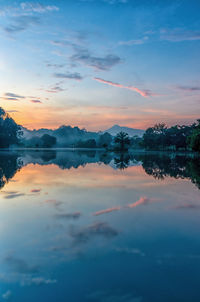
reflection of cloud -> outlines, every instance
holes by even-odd
[[[133,208],[137,206],[142,204],[147,205],[145,204],[151,203],[157,201],[159,201],[159,199],[154,199],[145,197],[141,197],[139,200],[131,204],[126,205],[125,207],[117,206],[110,208],[98,211],[92,214],[95,216],[96,216],[104,214],[109,213],[116,211],[118,211],[124,208]]]
[[[93,79],[101,83],[116,87],[126,89],[137,92],[138,93],[142,96],[145,97],[153,96],[156,95],[149,90],[142,90],[136,87],[132,86],[125,86],[121,84],[110,81],[109,81],[99,78],[96,77]]]
[[[100,222],[98,222],[93,224],[82,228],[83,229],[77,230],[76,231],[73,227],[70,231],[70,236],[74,239],[76,243],[85,243],[89,241],[90,239],[101,236],[106,238],[108,239],[114,237],[118,235],[118,232],[113,228],[106,223]]]
[[[109,291],[97,291],[92,293],[87,296],[88,300],[99,302],[140,302],[142,301],[142,297],[136,297],[135,294],[130,293],[126,292],[123,292],[119,290],[111,290]]]
[[[115,251],[123,254],[130,254],[142,256],[144,257],[145,255],[140,249],[134,248],[116,248]]]
[[[79,212],[73,212],[75,213],[70,213],[56,214],[55,217],[59,219],[78,219],[81,215],[81,213]]]
[[[2,293],[2,298],[5,300],[7,300],[11,298],[12,292],[10,290],[6,291],[3,295]]]
[[[103,214],[110,213],[111,212],[120,210],[122,208],[120,206],[117,206],[115,207],[110,208],[103,210],[98,211],[92,214],[95,216],[98,216]]]
[[[186,210],[191,210],[195,209],[193,210],[200,209],[200,205],[194,204],[183,204],[185,205],[180,205],[173,207],[173,209],[177,209],[177,210],[181,209]]]
[[[137,206],[142,204],[146,204],[152,201],[150,200],[152,199],[145,197],[141,197],[139,200],[131,204],[128,204],[127,207],[129,208],[133,208]]]
[[[55,199],[51,199],[44,201],[49,204],[51,204],[56,207],[58,207],[64,203],[61,201],[59,201]]]
[[[9,265],[12,270],[13,271],[20,274],[24,274],[37,273],[39,269],[38,266],[31,266],[23,260],[15,257],[11,255],[5,258],[5,262]]]
[[[43,277],[28,277],[24,279],[21,283],[22,286],[27,286],[36,285],[34,286],[48,285],[57,283],[57,280],[53,279],[46,279]]]

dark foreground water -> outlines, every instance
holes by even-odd
[[[119,155],[98,153],[94,151],[87,152],[57,151],[23,151],[19,152],[0,152],[0,301],[33,302],[93,302],[200,302],[199,280],[200,282],[200,159],[178,155],[147,154]]]

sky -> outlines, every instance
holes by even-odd
[[[199,14],[200,6],[199,0],[165,0],[54,0],[28,1],[0,0],[0,105],[20,124],[30,129],[47,128],[56,128],[63,124],[85,128],[92,131],[104,130],[115,124],[136,128],[144,129],[158,122],[164,122],[169,126],[177,124],[190,124],[200,117],[200,22]]]

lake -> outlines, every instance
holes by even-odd
[[[0,254],[0,301],[33,302],[37,301],[60,302],[72,301],[89,302],[95,301],[100,302],[200,302],[199,284],[200,276],[200,158],[182,154],[151,153],[119,154],[106,153],[99,151],[35,150],[21,151],[0,151],[0,233],[1,237]]]

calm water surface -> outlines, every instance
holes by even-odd
[[[33,302],[65,302],[70,301],[95,302],[200,302],[199,280],[200,274],[200,159],[182,155],[148,154],[121,155],[105,154],[94,151],[86,152],[58,151],[2,152],[0,154],[0,266],[0,301]]]

